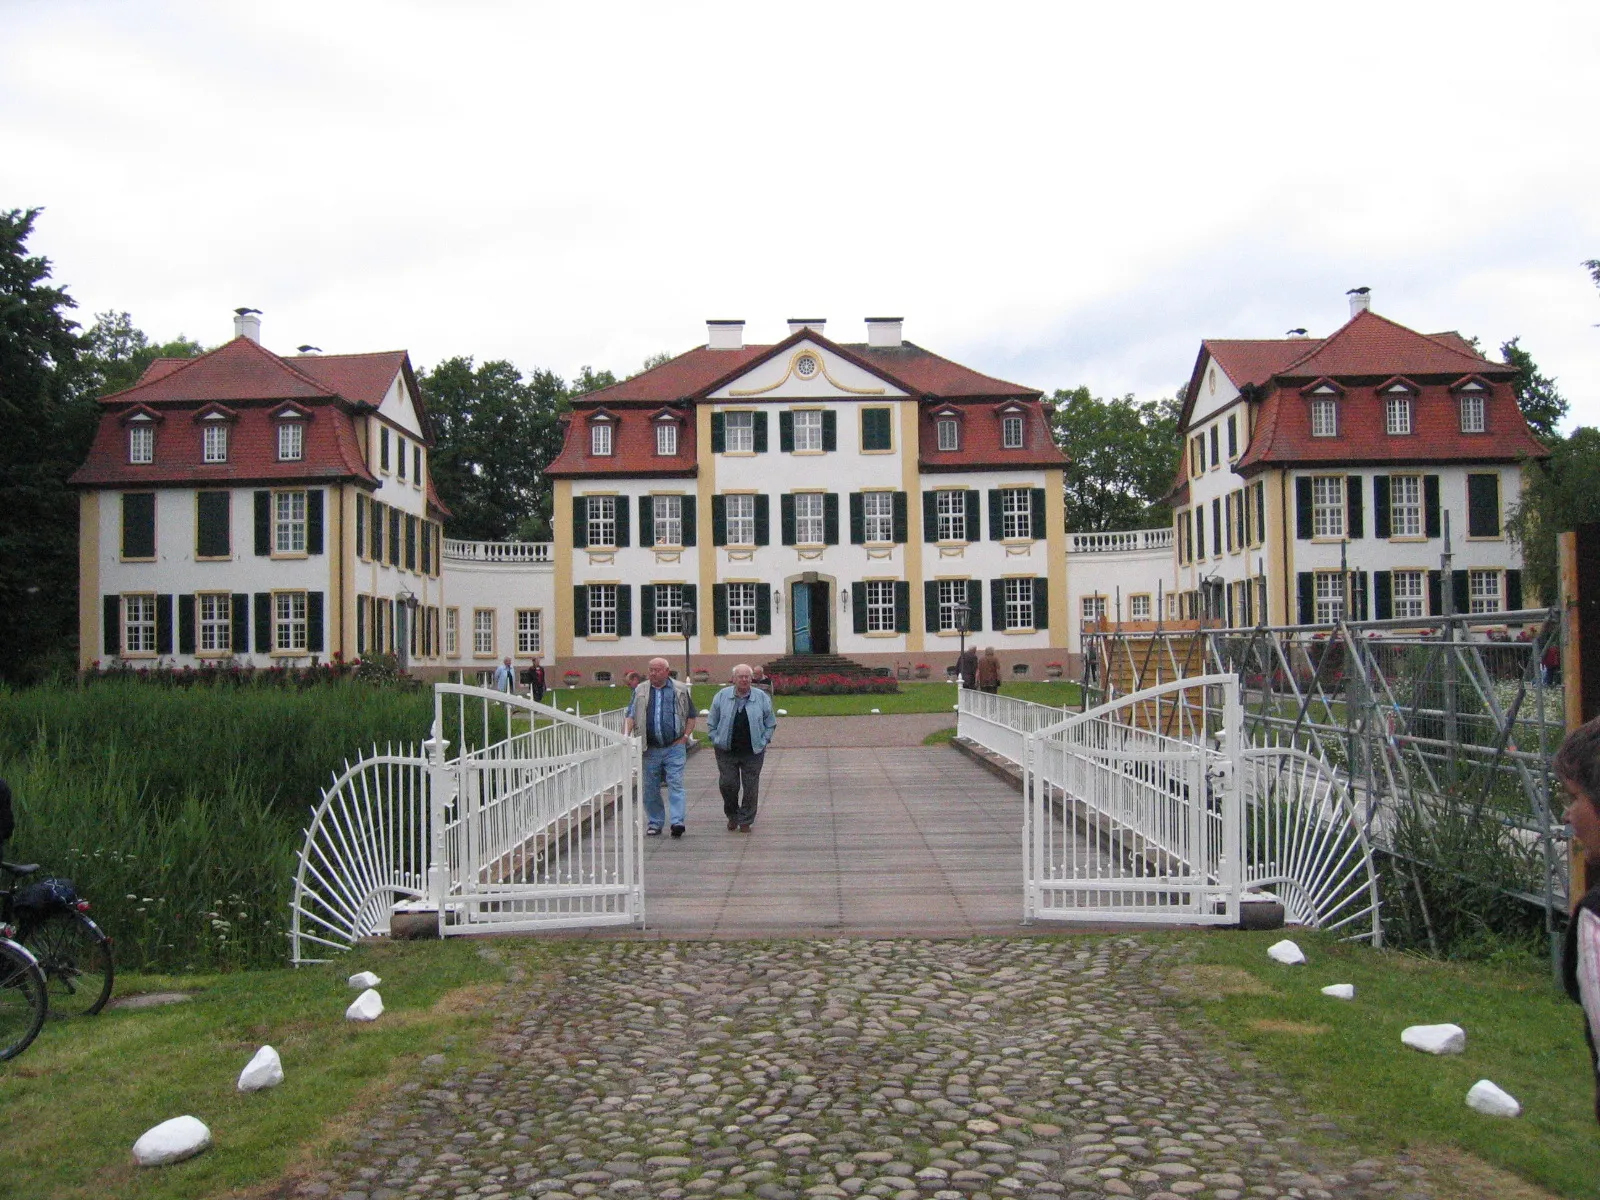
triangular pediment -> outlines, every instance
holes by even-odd
[[[773,347],[772,351],[707,393],[707,399],[720,402],[760,402],[772,400],[854,400],[904,398],[910,394],[895,381],[813,335],[788,340]]]

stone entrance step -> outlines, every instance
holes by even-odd
[[[766,674],[787,676],[833,674],[846,676],[879,677],[886,673],[883,669],[866,666],[846,657],[832,654],[792,654],[767,662],[763,668]]]

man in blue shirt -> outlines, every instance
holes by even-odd
[[[669,662],[657,657],[648,663],[648,678],[635,689],[624,722],[624,733],[631,736],[639,732],[646,738],[643,759],[643,785],[648,837],[661,834],[665,817],[670,814],[671,837],[682,838],[686,828],[686,794],[683,780],[687,748],[693,732],[695,713],[689,687],[671,678]],[[668,790],[668,812],[664,812],[660,791],[664,779]]]
[[[513,692],[515,688],[515,673],[513,669],[511,656],[506,656],[501,666],[497,667],[494,676],[494,689],[506,692]]]
[[[714,746],[719,775],[719,787],[730,831],[751,832],[757,811],[759,782],[765,751],[775,729],[776,719],[771,700],[764,690],[752,688],[753,670],[748,664],[734,666],[731,685],[720,690],[711,703],[708,730]]]

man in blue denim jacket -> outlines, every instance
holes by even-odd
[[[695,713],[689,687],[671,678],[668,661],[657,657],[648,663],[648,678],[636,687],[624,723],[625,735],[641,734],[646,740],[642,760],[644,802],[648,837],[661,834],[664,820],[670,820],[671,837],[682,838],[686,827],[686,795],[684,773],[687,751],[695,723]],[[662,809],[661,790],[664,781],[668,792],[668,810]]]
[[[734,666],[731,685],[720,690],[711,703],[708,730],[714,746],[719,776],[719,786],[729,830],[749,833],[756,818],[760,775],[766,748],[776,727],[776,719],[771,700],[764,690],[752,688],[753,670],[748,664]]]

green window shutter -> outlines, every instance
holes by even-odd
[[[865,634],[867,630],[867,618],[866,587],[865,583],[860,581],[851,583],[853,629],[856,634]]]
[[[654,534],[654,496],[644,495],[638,498],[639,547],[644,548],[653,547],[655,543]]]
[[[206,491],[197,493],[197,532],[196,555],[202,557],[227,557],[231,550],[229,533],[231,493],[224,491]]]
[[[1385,475],[1376,475],[1373,479],[1374,513],[1374,538],[1385,539],[1390,538],[1392,528],[1391,521],[1390,478]]]
[[[657,631],[656,622],[656,585],[642,584],[640,588],[641,625],[640,632],[643,637],[654,637]]]
[[[631,508],[627,502],[626,497],[618,496],[614,508],[616,517],[615,547],[622,548],[631,546]]]
[[[937,542],[937,491],[926,491],[922,493],[923,509],[924,541],[928,543]]]
[[[892,509],[892,533],[893,541],[897,544],[905,544],[908,539],[908,500],[907,493],[903,491],[896,491],[893,496]]]
[[[309,489],[306,494],[307,515],[306,532],[307,553],[311,555],[321,555],[324,551],[324,491],[320,489]],[[414,550],[408,554],[408,566],[415,562]]]
[[[1033,578],[1033,602],[1034,616],[1033,627],[1037,630],[1045,630],[1049,627],[1048,578],[1042,576]]]
[[[324,652],[325,639],[324,628],[324,593],[320,591],[309,591],[306,596],[307,602],[307,652],[319,654]]]
[[[990,583],[991,617],[993,628],[997,631],[1003,631],[1009,627],[1005,606],[1005,584],[1003,579],[992,579]]]
[[[969,610],[968,627],[970,632],[978,632],[984,630],[983,615],[983,589],[981,580],[972,579],[967,581],[967,602]]]
[[[837,493],[829,492],[824,494],[824,544],[829,545],[836,545],[839,541],[839,498]]]
[[[1353,619],[1359,621],[1369,620],[1368,591],[1368,572],[1358,570],[1351,572],[1351,590]]]
[[[269,654],[273,647],[273,629],[272,594],[265,592],[254,593],[255,641],[255,649],[257,653]]]
[[[1237,457],[1237,414],[1230,414],[1227,423],[1227,446],[1228,456],[1230,460]]]
[[[231,649],[234,654],[247,654],[250,648],[249,629],[249,621],[250,599],[248,594],[238,593],[231,596],[230,610],[231,626]]]
[[[1377,620],[1390,619],[1393,615],[1392,573],[1388,571],[1377,571],[1373,575],[1374,591],[1374,615]]]
[[[714,636],[723,637],[727,635],[728,627],[728,613],[727,584],[712,584],[713,612],[713,626]]]
[[[1311,572],[1299,572],[1297,576],[1298,598],[1298,625],[1308,625],[1315,623],[1315,574]]]
[[[822,416],[822,430],[823,450],[828,452],[837,451],[837,415],[835,411],[825,410]]]
[[[120,654],[121,648],[120,636],[121,612],[121,601],[119,595],[105,595],[102,600],[103,640],[103,653],[110,658]]]
[[[122,497],[122,556],[128,558],[151,558],[155,556],[155,493],[124,493]]]
[[[617,632],[619,637],[625,637],[632,636],[632,586],[628,584],[618,584],[616,588],[616,608]]]
[[[573,499],[572,522],[572,541],[574,548],[587,548],[587,498],[580,496]]]
[[[375,500],[370,501],[369,525],[368,529],[369,535],[368,556],[374,562],[381,562],[383,557],[383,545],[386,520],[384,514],[387,506]]]
[[[1364,538],[1363,497],[1362,477],[1358,475],[1348,475],[1346,479],[1347,509],[1347,534],[1351,539]]]
[[[269,556],[272,551],[272,501],[271,492],[267,490],[258,490],[253,493],[254,517],[254,551],[257,556]]]
[[[368,613],[370,602],[370,597],[358,595],[356,599],[356,652],[358,657],[365,656],[367,648],[367,633]]]
[[[588,589],[586,585],[574,585],[574,600],[573,604],[574,632],[575,636],[581,638],[587,638],[589,633],[588,618]]]
[[[1300,540],[1309,540],[1314,536],[1313,489],[1312,479],[1308,476],[1301,476],[1295,479],[1296,509],[1296,537]],[[1200,556],[1204,556],[1203,537],[1198,539],[1201,545]]]
[[[173,608],[174,596],[170,594],[161,594],[156,596],[156,649],[159,654],[173,654]]]
[[[1474,474],[1467,475],[1468,507],[1468,535],[1475,537],[1496,537],[1501,533],[1498,474]]]
[[[1002,502],[1002,492],[998,489],[988,489],[988,496],[989,517],[988,526],[988,539],[994,541],[1002,541],[1004,536],[1003,525]]]
[[[981,497],[979,491],[974,488],[965,492],[965,517],[967,541],[972,542],[977,542],[982,540],[980,525],[980,517]]]
[[[759,582],[756,586],[756,607],[757,629],[758,635],[770,635],[772,631],[772,590],[770,584]]]
[[[896,631],[903,634],[910,632],[910,584],[906,581],[895,581],[894,587],[895,625]]]
[[[849,496],[849,525],[850,543],[854,545],[864,544],[865,540],[864,529],[864,499],[861,492],[851,492]]]
[[[755,495],[755,545],[760,546],[768,545],[770,541],[770,503],[769,496],[763,492]]]
[[[433,550],[434,528],[432,523],[424,520],[421,525],[422,536],[421,549],[421,564],[423,573],[431,576],[433,572]]]
[[[417,565],[418,551],[418,536],[417,517],[407,514],[404,519],[405,538],[404,549],[404,565],[407,570],[415,570]]]
[[[937,633],[940,627],[939,619],[938,586],[937,581],[925,581],[924,586],[924,628],[927,633]]]
[[[796,531],[795,502],[794,495],[790,493],[782,493],[780,497],[780,529],[781,545],[790,546],[795,545]]]
[[[725,453],[726,449],[725,422],[725,417],[724,413],[712,412],[711,417],[711,430],[712,452],[718,454]]]
[[[1255,513],[1258,543],[1266,543],[1265,491],[1263,482],[1258,481],[1254,486],[1255,492]]]
[[[1510,568],[1506,573],[1506,600],[1508,611],[1517,611],[1522,609],[1524,604],[1522,578],[1522,571]]]
[[[790,410],[784,410],[779,412],[779,431],[780,451],[784,453],[792,453],[794,449],[794,413]]]
[[[1425,475],[1423,479],[1425,518],[1425,533],[1428,538],[1441,537],[1440,493],[1439,475]]]
[[[1429,570],[1428,575],[1428,607],[1429,615],[1437,616],[1443,614],[1442,572],[1438,570]]]
[[[752,414],[753,446],[754,453],[766,453],[768,449],[768,413],[760,410]]]
[[[1470,608],[1469,572],[1465,570],[1454,570],[1452,574],[1452,587],[1454,606],[1454,613],[1458,615],[1468,613]]]
[[[366,537],[368,497],[363,493],[358,493],[356,499],[355,540],[355,553],[358,558],[366,557]]]
[[[388,513],[388,551],[387,562],[391,565],[399,565],[402,551],[401,540],[401,521],[402,513],[398,508],[390,507]]]
[[[181,594],[177,597],[178,613],[178,654],[194,654],[196,649],[196,597],[192,594]]]
[[[884,408],[867,408],[862,411],[862,450],[875,450],[880,451],[892,449],[891,410]]]
[[[1195,539],[1194,543],[1195,559],[1202,559],[1206,557],[1205,519],[1206,515],[1205,505],[1201,503],[1193,509]]]
[[[697,542],[697,495],[692,492],[681,497],[682,545],[686,547],[695,546]]]
[[[1030,532],[1032,539],[1046,539],[1048,532],[1046,509],[1046,490],[1042,488],[1030,489],[1031,495],[1031,523]]]
[[[698,632],[698,613],[697,586],[692,584],[684,584],[681,588],[682,601],[685,611],[685,615],[689,623],[687,627],[690,633]]]
[[[720,494],[714,494],[711,498],[712,510],[713,546],[726,546],[727,540],[726,501],[724,496]]]

